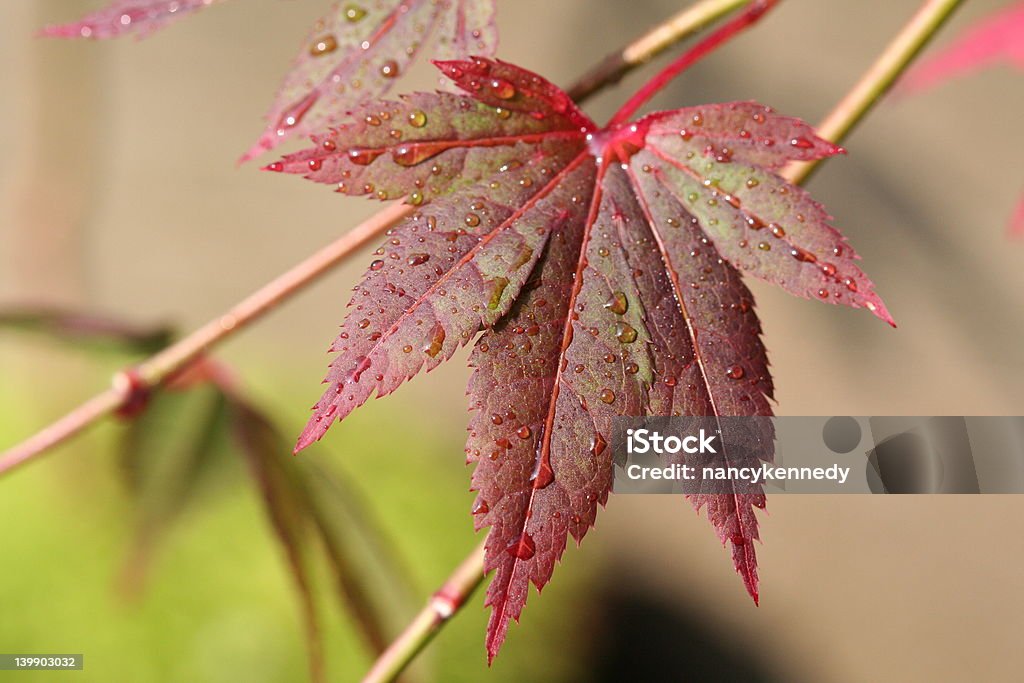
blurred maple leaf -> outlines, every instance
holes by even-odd
[[[993,65],[1005,62],[1019,69],[1024,69],[1024,2],[1017,3],[998,11],[969,28],[949,45],[920,62],[907,72],[900,84],[900,90],[905,93],[918,93],[959,76],[974,72]],[[1024,196],[1021,196],[1009,224],[1010,235],[1024,236]]]

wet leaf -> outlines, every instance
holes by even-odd
[[[453,58],[472,53],[492,55],[498,41],[494,21],[494,0],[348,0],[336,3],[327,14],[317,22],[304,42],[267,115],[267,126],[260,138],[242,159],[247,160],[273,148],[289,137],[318,132],[339,121],[350,108],[384,94],[409,67],[422,49],[437,58]]]
[[[419,94],[358,109],[351,124],[315,139],[316,146],[269,166],[326,183],[344,183],[343,191],[391,198],[406,195],[423,209],[388,233],[350,302],[323,394],[296,448],[309,445],[371,396],[388,394],[421,370],[435,367],[480,333],[471,356],[469,460],[478,463],[473,478],[476,528],[490,527],[485,563],[494,573],[486,601],[493,610],[486,643],[490,658],[500,649],[510,619],[518,620],[531,584],[545,586],[570,537],[582,540],[612,484],[611,421],[615,415],[769,415],[772,385],[751,295],[739,277],[742,270],[806,298],[868,309],[887,323],[892,320],[856,261],[857,255],[806,191],[783,180],[776,171],[789,161],[818,159],[841,152],[805,124],[748,101],[654,113],[634,122],[600,129],[553,84],[510,64],[478,58],[438,64],[469,96]],[[752,508],[763,506],[763,495],[731,492],[693,497],[696,507],[704,507],[721,540],[732,543],[735,566],[755,600],[758,588],[754,547],[758,527]],[[382,112],[400,126],[397,136],[369,118]]]

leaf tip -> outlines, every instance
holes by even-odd
[[[83,38],[87,38],[91,36],[91,31],[87,26],[76,24],[53,24],[45,26],[37,31],[33,36],[37,38],[63,38],[68,39]]]
[[[273,140],[269,139],[267,135],[264,134],[238,159],[237,164],[242,165],[260,156],[274,147]]]
[[[293,455],[297,455],[302,451],[320,439],[323,434],[308,426],[307,426],[298,439],[295,446],[292,451]]]
[[[877,297],[873,297],[873,300],[869,300],[864,303],[864,306],[875,316],[895,329],[897,326],[894,319],[887,309],[883,302]]]

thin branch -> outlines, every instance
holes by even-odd
[[[603,88],[618,82],[628,73],[637,67],[644,64],[670,47],[696,33],[718,19],[749,3],[753,0],[702,0],[686,8],[653,28],[641,37],[619,50],[610,54],[566,91],[577,103]]]
[[[364,678],[362,683],[381,683],[393,681],[465,603],[475,590],[483,581],[485,575],[484,570],[485,542],[481,542],[474,550],[455,570],[416,617],[378,659]]]
[[[835,143],[841,142],[893,85],[913,60],[961,4],[964,0],[927,0],[852,88],[817,127],[818,135]],[[797,162],[786,167],[782,175],[793,183],[803,183],[819,162]]]
[[[112,387],[90,399],[79,407],[27,440],[0,454],[0,476],[5,474],[84,430],[105,416],[117,411],[138,398],[139,392],[148,390],[165,382],[211,348],[266,314],[328,272],[333,267],[414,211],[414,207],[398,202],[386,208],[261,288],[225,313],[129,371],[117,373]]]

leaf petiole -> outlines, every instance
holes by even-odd
[[[615,113],[608,123],[609,128],[629,120],[652,97],[685,70],[747,28],[755,24],[770,10],[778,4],[779,0],[755,0],[744,12],[717,29],[691,49],[672,62],[643,86]]]

